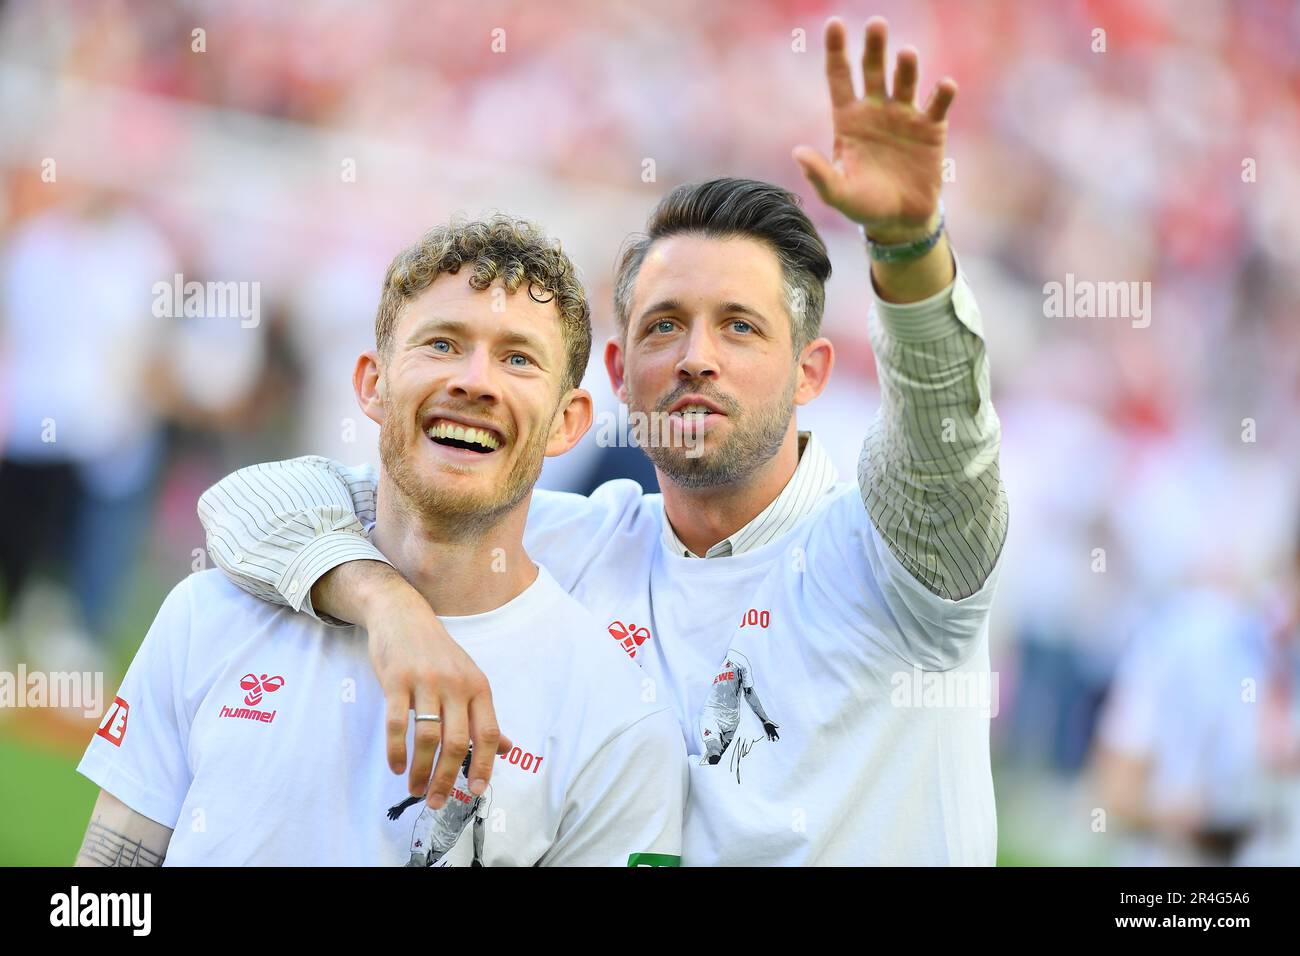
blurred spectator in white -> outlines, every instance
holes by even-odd
[[[1300,673],[1300,564],[1286,578],[1284,597],[1262,609],[1221,588],[1206,587],[1175,594],[1139,631],[1122,657],[1100,729],[1095,763],[1101,807],[1108,813],[1112,832],[1129,835],[1118,862],[1149,865],[1300,864],[1300,705],[1295,694]]]
[[[374,319],[388,259],[350,244],[341,249],[328,251],[318,263],[313,263],[294,288],[290,305],[292,319],[289,332],[294,353],[298,356],[304,379],[293,432],[279,451],[278,458],[308,454],[323,455],[355,465],[368,462],[376,466],[377,426],[360,411],[352,387],[352,373],[359,354],[374,347]]]
[[[153,286],[178,271],[174,255],[165,237],[144,218],[108,194],[91,191],[29,219],[17,228],[3,253],[2,400],[4,446],[0,460],[0,499],[6,502],[6,530],[0,550],[0,568],[7,603],[12,607],[33,571],[39,568],[60,578],[78,598],[78,612],[59,633],[27,635],[30,653],[51,659],[85,650],[80,628],[102,637],[142,529],[162,448],[156,389],[169,344],[167,319],[155,316]]]
[[[1295,558],[1282,580],[1277,598],[1266,604],[1266,620],[1268,627],[1267,672],[1261,683],[1259,722],[1261,726],[1259,819],[1236,862],[1242,865],[1300,865],[1300,535],[1297,535]]]

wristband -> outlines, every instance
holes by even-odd
[[[945,216],[943,203],[941,198],[938,207],[940,218],[936,227],[929,235],[908,242],[893,244],[881,244],[869,238],[865,225],[859,227],[868,246],[871,258],[875,261],[891,263],[904,262],[921,257],[936,245],[945,228]]]

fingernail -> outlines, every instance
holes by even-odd
[[[429,801],[429,806],[436,810],[441,809],[444,805],[446,801],[446,798],[438,794]]]
[[[480,778],[477,778],[470,782],[470,791],[476,796],[481,796],[486,789],[486,781]]]

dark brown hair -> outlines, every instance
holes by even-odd
[[[748,179],[723,178],[677,187],[660,201],[651,214],[644,233],[632,235],[625,243],[617,267],[614,298],[615,313],[621,330],[626,336],[636,279],[652,243],[677,234],[693,233],[716,238],[747,237],[766,243],[776,254],[781,266],[786,302],[792,325],[792,337],[796,353],[819,335],[824,306],[824,286],[832,271],[826,247],[802,208],[798,196],[776,185]]]

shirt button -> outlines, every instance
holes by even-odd
[[[293,592],[297,590],[299,586],[299,582],[296,578],[290,582],[289,587],[289,591]]]
[[[244,556],[243,552],[237,552],[234,556],[234,562],[237,564],[244,562]]]

